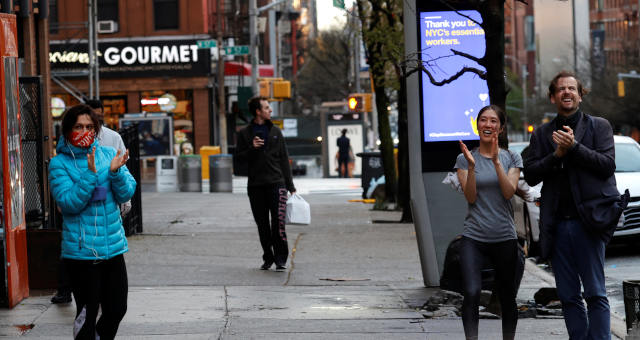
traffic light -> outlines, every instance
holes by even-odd
[[[267,98],[271,101],[291,98],[291,86],[290,81],[284,80],[281,78],[258,78],[259,90],[259,95]]]
[[[282,80],[278,81],[273,81],[272,83],[273,97],[276,98],[291,98],[291,86],[290,81]]]
[[[270,82],[267,80],[261,80],[258,82],[259,92],[259,96],[269,98],[270,96]]]
[[[354,93],[349,95],[347,102],[348,106],[350,112],[372,112],[372,95],[369,93]]]
[[[360,96],[350,96],[348,100],[348,106],[350,111],[362,112],[363,108],[363,98]]]
[[[534,126],[530,124],[527,126],[527,129],[528,133],[532,133],[534,130]]]

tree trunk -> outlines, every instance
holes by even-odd
[[[389,99],[385,91],[385,87],[376,83],[375,79],[378,77],[383,77],[384,69],[380,70],[373,70],[375,96],[376,100],[376,105],[378,117],[378,129],[379,137],[381,142],[380,149],[385,177],[385,202],[396,202],[396,174],[394,154],[394,148],[391,134],[388,110],[389,103]]]
[[[504,33],[504,0],[490,0],[483,3],[480,10],[483,20],[483,27],[485,32],[486,50],[484,58],[483,58],[486,63],[487,79],[487,83],[491,103],[500,107],[506,112],[506,98],[507,94],[505,84],[504,49],[505,44]],[[506,125],[505,130],[501,137],[501,145],[507,145],[506,136]]]

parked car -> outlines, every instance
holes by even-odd
[[[624,211],[614,233],[612,242],[628,242],[640,238],[640,145],[630,137],[622,136],[614,136],[616,158],[615,159],[616,166],[615,175],[618,190],[622,193],[628,188],[631,197],[628,206]],[[539,240],[539,206],[538,202],[540,195],[541,183],[531,189],[530,193],[533,197],[533,201],[527,201],[516,195],[512,200],[516,230],[519,239],[529,256],[537,255],[537,247]],[[509,150],[521,153],[529,143],[510,143]]]

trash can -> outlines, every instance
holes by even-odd
[[[209,168],[210,188],[210,192],[232,192],[233,158],[231,154],[218,154],[209,156]]]
[[[178,185],[181,192],[201,192],[201,157],[197,155],[183,155],[178,158]]]
[[[384,170],[381,156],[381,152],[362,152],[355,155],[362,158],[362,163],[361,184],[363,191],[362,197],[367,199],[366,194],[369,188],[372,179],[376,180],[384,175]]]
[[[220,146],[202,146],[199,151],[199,155],[201,156],[201,165],[202,191],[205,192],[209,192],[209,182],[210,178],[209,175],[209,156],[219,154],[222,152]]]
[[[640,280],[624,280],[623,283],[623,294],[625,310],[626,322],[627,330],[631,329],[635,325],[636,327],[640,327],[638,324],[640,321]]]
[[[178,192],[177,177],[177,156],[158,156],[156,162],[156,188],[157,192]]]

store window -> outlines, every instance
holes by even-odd
[[[98,0],[98,20],[101,21],[108,20],[118,22],[119,20],[118,4],[118,0]]]
[[[49,3],[49,31],[51,34],[55,34],[59,32],[58,8],[57,4],[58,0],[50,0]]]
[[[107,93],[101,94],[100,100],[102,101],[104,109],[104,118],[106,126],[116,131],[119,131],[119,118],[126,113],[127,101],[126,93],[122,92],[116,92],[114,93]],[[51,111],[53,119],[53,125],[55,138],[56,142],[61,133],[61,122],[63,112],[70,107],[81,104],[79,100],[73,96],[67,93],[53,93],[51,96]]]
[[[188,153],[194,153],[193,124],[193,90],[176,90],[174,91],[146,91],[140,93],[141,103],[141,109],[143,112],[156,113],[167,113],[173,117],[174,133],[174,154],[178,155]]]
[[[119,129],[119,118],[127,112],[127,98],[126,93],[107,93],[100,96],[104,109],[104,113],[105,125],[110,128],[116,131],[120,130]]]
[[[175,30],[179,29],[179,5],[178,0],[153,0],[154,12],[154,22],[155,30]]]

